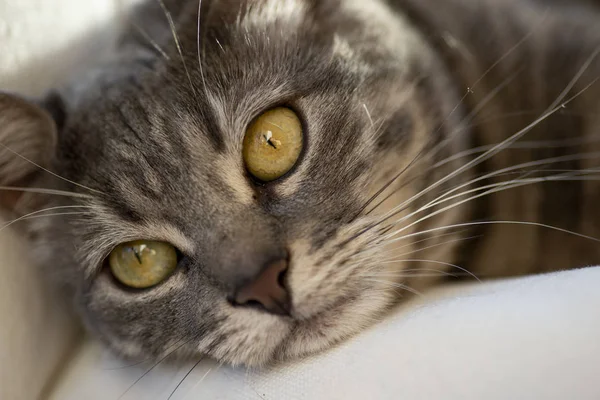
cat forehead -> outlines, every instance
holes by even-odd
[[[340,193],[348,189],[346,183],[363,174],[355,168],[371,155],[376,127],[372,120],[378,114],[373,106],[372,89],[364,96],[357,90],[363,87],[365,68],[349,68],[344,53],[340,63],[331,56],[339,50],[339,44],[333,40],[315,44],[309,36],[300,34],[295,38],[259,34],[262,27],[277,21],[302,20],[316,2],[301,0],[249,0],[247,11],[239,16],[238,25],[223,30],[230,31],[246,23],[251,41],[239,41],[240,36],[232,34],[230,43],[217,43],[208,35],[203,38],[207,50],[200,55],[204,71],[198,70],[197,54],[188,51],[181,57],[172,57],[167,69],[152,77],[152,95],[132,89],[130,98],[124,100],[120,94],[116,100],[133,109],[108,112],[113,124],[108,144],[99,134],[87,141],[70,141],[74,153],[88,154],[81,163],[95,168],[80,168],[95,179],[105,181],[128,204],[144,204],[154,196],[161,207],[168,205],[177,210],[187,200],[184,194],[191,194],[204,204],[212,202],[218,194],[242,204],[251,204],[253,193],[243,166],[241,147],[246,128],[251,121],[268,108],[294,101],[308,130],[308,144],[303,158],[295,172],[276,189],[283,198],[300,196],[317,198],[319,193],[335,189]],[[188,26],[178,26],[182,45],[185,49],[196,48],[196,21]],[[97,121],[96,131],[103,132],[107,121]],[[164,196],[165,190],[174,186],[180,187],[175,193]],[[86,150],[95,143],[103,150],[91,153]],[[360,3],[349,1],[344,8],[359,7]],[[332,157],[338,161],[332,166],[328,159]],[[193,35],[186,31],[190,27],[194,30]],[[309,32],[311,27],[299,26]],[[87,131],[84,121],[81,131]],[[139,102],[139,112],[134,109]]]

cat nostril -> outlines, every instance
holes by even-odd
[[[287,260],[283,259],[271,263],[259,274],[257,278],[239,288],[234,297],[234,304],[242,306],[257,306],[273,314],[284,315],[290,315],[290,297],[284,283],[286,273],[288,268],[288,264]]]
[[[284,288],[285,288],[285,278],[287,271],[287,267],[286,269],[281,271],[278,276],[277,281],[280,286]]]

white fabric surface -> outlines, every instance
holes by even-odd
[[[597,377],[600,357],[600,268],[591,268],[545,276],[447,289],[405,306],[387,321],[351,341],[315,358],[259,373],[219,366],[209,360],[199,364],[171,399],[449,399],[600,399],[600,381]],[[90,339],[77,349],[73,327],[26,257],[27,249],[14,238],[7,229],[0,234],[0,400],[35,400],[64,355],[70,350],[77,351],[56,385],[52,400],[116,399],[148,369],[148,364],[125,368]],[[35,94],[91,62],[110,38],[110,30],[102,29],[106,22],[122,11],[125,4],[135,0],[0,0],[0,88]],[[153,370],[121,398],[126,399],[165,400],[190,366],[161,365]]]
[[[581,270],[504,282],[470,286],[439,291],[400,310],[390,319],[353,340],[317,357],[267,371],[255,372],[220,366],[208,360],[197,366],[173,396],[172,400],[211,399],[331,400],[398,399],[407,400],[560,399],[600,400],[599,360],[600,356],[600,267]],[[53,400],[95,400],[118,399],[152,364],[127,367],[110,357],[95,343],[87,342],[71,365]],[[165,400],[193,364],[178,367],[165,365],[155,368],[121,398],[125,400]]]
[[[30,400],[37,399],[49,378],[63,361],[76,338],[76,331],[69,317],[57,303],[54,295],[40,278],[27,258],[27,247],[10,233],[8,229],[0,233],[0,400]],[[0,227],[4,224],[0,217]]]
[[[62,79],[80,71],[103,54],[103,50],[111,39],[112,31],[106,29],[107,22],[123,11],[132,0],[0,0],[0,90],[15,91],[28,95],[39,95]],[[56,297],[36,273],[27,257],[27,248],[6,229],[0,232],[0,356],[0,400],[31,400],[39,398],[47,382],[76,340],[76,331],[69,317],[55,301]]]

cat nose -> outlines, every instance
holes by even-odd
[[[290,300],[290,296],[284,282],[285,276],[288,269],[288,262],[285,258],[277,261],[269,263],[256,278],[248,283],[243,285],[237,290],[233,300],[236,305],[243,306],[257,306],[273,314],[280,315],[290,315],[291,304]]]

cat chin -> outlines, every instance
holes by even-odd
[[[333,346],[354,336],[358,333],[377,323],[397,300],[395,293],[387,287],[371,287],[367,290],[363,290],[359,293],[343,298],[332,307],[315,315],[309,319],[297,323],[294,328],[279,347],[276,353],[276,361],[284,361],[301,358],[325,351]]]
[[[159,364],[191,360],[197,361],[201,358],[211,358],[234,367],[241,366],[253,368],[263,368],[272,364],[276,358],[278,349],[292,330],[290,323],[282,320],[276,321],[268,317],[255,319],[256,326],[250,329],[232,328],[236,325],[229,321],[225,324],[231,329],[227,331],[221,330],[213,332],[196,341],[184,338],[174,339],[160,348],[151,349],[146,347],[147,343],[140,342],[138,338],[120,338],[112,337],[104,332],[97,336],[112,353],[129,363],[147,362]]]
[[[259,319],[254,313],[241,312],[226,323],[234,333],[219,346],[208,350],[210,338],[204,339],[198,347],[201,354],[203,350],[217,360],[234,366],[239,365],[252,368],[264,368],[279,363],[302,358],[322,352],[377,323],[397,300],[393,291],[382,287],[371,287],[370,289],[341,299],[335,305],[304,320],[294,320],[262,314]],[[246,325],[251,321],[251,326]]]

